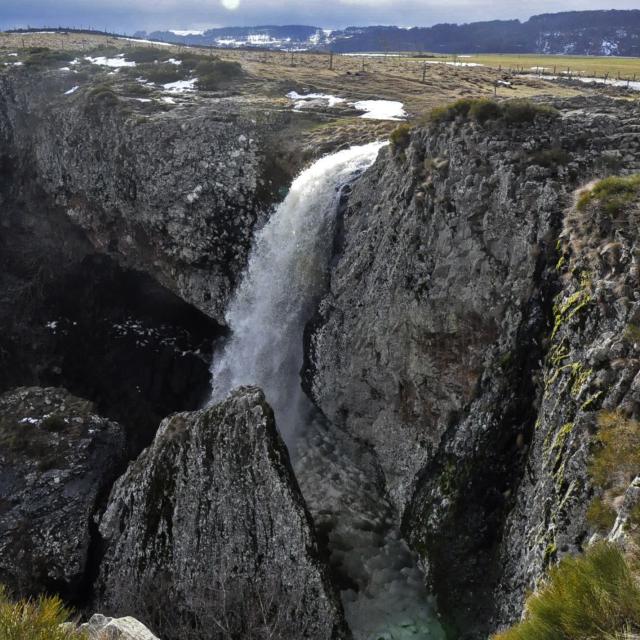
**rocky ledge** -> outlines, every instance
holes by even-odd
[[[0,581],[18,594],[31,595],[44,591],[57,591],[71,601],[80,602],[89,587],[95,525],[93,518],[115,479],[124,466],[125,440],[122,426],[97,415],[94,404],[71,395],[63,389],[47,388],[18,388],[0,396]]]

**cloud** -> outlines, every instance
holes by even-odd
[[[139,29],[191,29],[216,26],[246,26],[262,24],[303,24],[331,28],[339,28],[352,25],[395,24],[402,26],[427,26],[440,22],[468,22],[480,20],[526,18],[536,13],[603,8],[602,0],[564,0],[559,7],[557,0],[531,0],[525,4],[518,0],[216,0],[0,0],[0,27],[49,25],[80,26],[130,32]],[[638,0],[608,0],[606,8],[638,9]]]

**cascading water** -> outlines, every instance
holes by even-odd
[[[227,323],[232,330],[232,337],[216,357],[212,368],[213,384],[212,401],[220,401],[233,389],[244,384],[255,384],[262,388],[275,413],[279,429],[290,446],[310,403],[301,390],[299,373],[303,357],[302,333],[313,303],[324,283],[333,240],[335,216],[341,189],[374,161],[383,143],[353,147],[322,158],[300,174],[294,181],[287,196],[267,223],[256,236],[247,269],[226,314]]]
[[[352,147],[320,159],[295,178],[288,195],[256,237],[248,266],[226,316],[233,336],[214,356],[212,402],[222,400],[232,389],[245,384],[260,385],[274,410],[277,423],[295,459],[295,473],[317,527],[329,550],[331,566],[341,590],[346,617],[356,640],[442,639],[443,633],[433,613],[415,557],[399,535],[396,515],[385,497],[383,477],[370,451],[326,420],[303,393],[299,379],[303,356],[303,330],[326,280],[333,239],[336,213],[342,189],[373,163],[384,142]]]

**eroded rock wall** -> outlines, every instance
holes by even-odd
[[[537,540],[533,532],[549,526],[549,514],[569,509],[556,519],[559,538],[567,550],[580,544],[585,526],[581,489],[566,497],[568,486],[540,488],[532,468],[544,466],[537,420],[541,417],[552,440],[575,411],[557,394],[544,397],[545,365],[553,330],[553,300],[563,285],[557,273],[558,241],[573,189],[595,176],[640,169],[640,137],[636,128],[637,106],[622,102],[578,99],[558,104],[562,115],[518,123],[457,121],[416,130],[405,150],[390,149],[354,188],[345,212],[329,289],[308,332],[306,386],[317,405],[330,419],[372,446],[385,473],[388,489],[403,517],[405,534],[422,556],[444,615],[461,629],[478,633],[520,613],[524,592],[544,570],[547,540]],[[496,596],[494,590],[505,579],[510,583]],[[552,401],[561,407],[550,417]]]

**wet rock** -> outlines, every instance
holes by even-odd
[[[109,488],[124,464],[124,433],[119,425],[96,414],[94,405],[57,388],[19,388],[0,395],[0,581],[19,594],[30,595],[47,590],[54,590],[73,600],[85,596],[93,521],[100,499]]]
[[[189,633],[204,634],[208,637],[260,637],[266,633],[282,638],[345,638],[341,608],[320,558],[312,526],[290,466],[288,455],[275,426],[272,412],[259,389],[248,387],[234,392],[225,402],[197,412],[177,414],[163,422],[153,443],[115,484],[99,528],[106,546],[97,587],[97,606],[118,615],[131,614],[169,640],[189,637]]]

